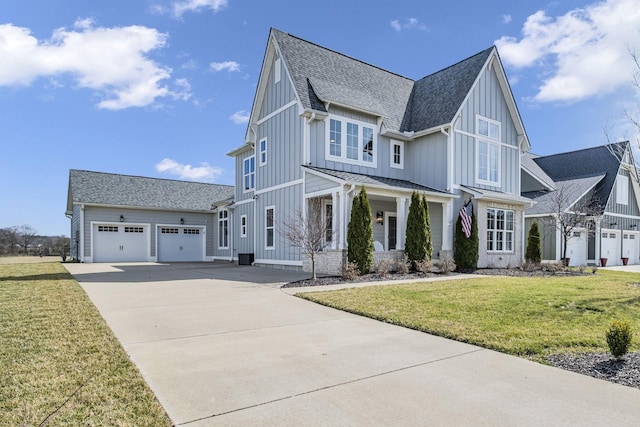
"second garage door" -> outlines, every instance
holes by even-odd
[[[205,232],[204,228],[194,227],[162,226],[158,228],[158,262],[193,261],[204,261],[205,248],[204,245],[204,236]]]

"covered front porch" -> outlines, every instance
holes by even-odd
[[[316,258],[316,272],[322,274],[340,275],[342,265],[346,262],[347,252],[347,234],[353,200],[354,196],[365,187],[367,193],[371,210],[374,247],[374,265],[383,260],[397,261],[403,259],[406,235],[406,224],[412,192],[416,191],[427,198],[429,207],[431,231],[433,246],[433,259],[439,259],[443,254],[452,252],[453,201],[457,196],[406,181],[310,167],[305,167],[304,197],[306,213],[321,222],[326,228],[324,249]],[[310,260],[303,260],[303,268],[306,272],[311,270]]]

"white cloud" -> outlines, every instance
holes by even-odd
[[[505,14],[501,16],[502,21],[504,24],[508,24],[508,23],[512,22],[512,16],[508,14]]]
[[[416,18],[407,18],[403,23],[398,20],[392,20],[390,23],[391,26],[395,31],[400,32],[403,30],[418,30],[423,31],[427,30],[427,26]]]
[[[640,9],[636,0],[608,0],[572,10],[561,16],[552,17],[542,10],[528,17],[522,29],[522,39],[504,36],[495,42],[505,63],[517,68],[534,67],[541,67],[543,78],[534,99],[541,102],[556,101],[575,101],[612,92],[631,81],[632,64],[628,49],[637,38],[640,25]]]
[[[37,79],[43,77],[54,80],[66,76],[71,76],[78,87],[95,90],[101,97],[98,107],[108,109],[119,109],[151,105],[158,98],[175,95],[163,82],[170,78],[172,70],[149,59],[148,53],[166,46],[167,35],[154,29],[141,26],[115,27],[111,28],[95,27],[92,19],[81,19],[76,22],[72,30],[61,28],[54,31],[49,40],[39,40],[32,35],[29,29],[8,24],[0,24],[0,86],[29,86]]]
[[[176,1],[172,3],[172,10],[174,15],[179,18],[186,12],[198,12],[204,8],[209,8],[213,13],[217,13],[220,10],[224,8],[228,5],[228,0],[184,0],[180,1]]]
[[[214,182],[216,178],[223,174],[222,168],[214,167],[205,162],[196,167],[188,164],[181,164],[172,159],[166,158],[155,165],[155,168],[157,172],[174,176],[180,179],[193,181]]]
[[[212,62],[209,64],[210,68],[211,69],[217,72],[227,70],[225,71],[231,72],[235,72],[240,71],[240,64],[234,61],[225,61],[223,62]]]
[[[248,123],[250,117],[249,113],[245,110],[241,110],[234,113],[230,116],[229,115],[229,120],[233,121],[236,124],[243,124]]]

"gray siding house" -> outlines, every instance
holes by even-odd
[[[580,215],[584,218],[571,230],[566,249],[570,265],[620,265],[624,263],[640,264],[640,191],[635,163],[629,141],[547,156],[538,156],[528,153],[522,159],[522,194],[536,203],[525,211],[525,224],[527,233],[532,222],[537,221],[540,227],[543,249],[543,260],[560,261],[564,252],[562,233],[556,225],[558,215]],[[580,208],[590,205],[589,209]]]
[[[377,258],[401,258],[404,248],[406,223],[411,193],[416,190],[429,202],[435,260],[452,253],[455,223],[460,209],[466,201],[472,200],[478,223],[480,240],[479,267],[519,265],[523,259],[524,237],[524,210],[533,204],[530,198],[521,197],[521,158],[530,145],[496,49],[491,47],[458,63],[418,80],[409,79],[272,28],[269,36],[244,144],[227,154],[235,158],[237,183],[233,201],[217,210],[233,219],[230,258],[249,257],[257,264],[308,269],[299,251],[280,234],[278,225],[289,219],[296,210],[321,216],[331,224],[330,242],[318,263],[319,272],[337,273],[347,246],[347,228],[353,196],[364,187],[369,196]],[[310,205],[322,207],[321,212],[307,212]]]
[[[182,261],[202,261],[231,256],[220,249],[220,243],[228,239],[228,227],[230,223],[219,219],[215,203],[225,204],[233,197],[233,187],[228,186],[75,170],[70,170],[66,214],[71,220],[71,257],[83,262]]]

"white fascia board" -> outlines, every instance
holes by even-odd
[[[235,157],[249,150],[253,150],[253,145],[250,143],[245,143],[245,144],[230,151],[225,154],[230,157]]]
[[[197,210],[183,209],[165,208],[151,207],[143,206],[121,205],[102,204],[96,203],[81,203],[85,207],[101,207],[118,209],[141,210],[161,211],[172,212],[180,212],[203,213],[210,213],[210,210]]]

